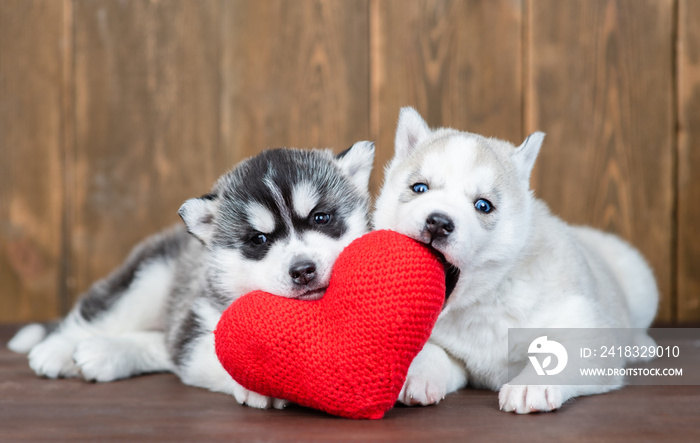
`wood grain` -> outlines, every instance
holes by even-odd
[[[217,176],[230,166],[231,153],[219,147],[218,136],[219,74],[218,69],[219,47],[219,4],[216,0],[196,1],[177,0],[164,2],[141,0],[121,1],[98,0],[75,3],[75,97],[77,122],[74,156],[74,186],[69,193],[72,202],[71,227],[71,293],[76,294],[121,262],[132,246],[149,234],[179,221],[176,212],[185,199],[206,193]]]
[[[371,54],[372,134],[377,141],[379,166],[385,164],[393,155],[393,142],[399,108],[410,105],[416,108],[431,126],[450,126],[519,143],[522,137],[522,5],[520,0],[481,0],[459,1],[429,0],[407,2],[398,0],[372,0],[370,12],[371,22]],[[381,179],[381,169],[377,168],[377,176]]]
[[[393,139],[399,107],[414,105],[434,127],[445,125],[519,142],[532,130],[548,132],[533,178],[535,190],[566,221],[589,224],[621,235],[642,251],[654,268],[663,296],[658,321],[692,323],[700,320],[700,239],[695,228],[700,220],[700,119],[700,37],[697,24],[699,2],[694,0],[347,0],[256,1],[252,0],[2,0],[0,10],[0,321],[45,320],[65,311],[79,292],[117,265],[140,238],[178,221],[176,210],[184,199],[206,192],[215,178],[237,161],[270,146],[331,147],[338,151],[361,139],[377,140],[377,157],[370,187],[378,191],[383,166],[393,153]]]
[[[673,1],[583,1],[531,0],[528,9],[528,99],[526,106],[526,131],[541,130],[548,134],[533,175],[533,182],[537,195],[549,203],[553,211],[569,222],[587,224],[619,234],[641,250],[653,267],[662,296],[657,320],[669,322],[674,319],[672,292],[674,224],[674,184],[673,13]]]
[[[677,320],[682,323],[700,322],[700,232],[697,227],[700,222],[700,30],[698,26],[700,14],[700,2],[693,0],[679,1],[678,22],[679,43],[678,50],[678,113],[679,127],[678,150],[678,234],[677,238],[678,256],[677,291]]]
[[[64,51],[68,42],[63,32],[63,2],[47,0],[8,0],[0,4],[0,286],[0,322],[49,319],[58,315],[63,192],[62,163],[62,72]]]
[[[221,138],[223,145],[234,150],[237,159],[255,154],[268,147],[330,147],[340,152],[355,142],[369,138],[368,31],[367,0],[332,1],[322,0],[285,1],[277,0],[262,2],[235,0],[222,3],[222,67]]]
[[[156,374],[110,383],[89,383],[79,379],[48,380],[39,378],[29,369],[25,357],[0,347],[0,427],[4,441],[61,441],[200,442],[208,441],[259,442],[487,442],[539,441],[568,442],[695,442],[700,441],[700,401],[700,386],[630,386],[605,394],[581,397],[567,403],[557,412],[520,416],[499,411],[497,393],[487,390],[465,389],[449,395],[436,406],[424,407],[395,406],[380,420],[352,420],[333,417],[318,411],[291,405],[283,410],[270,409],[264,410],[238,405],[232,396],[184,385],[172,374]],[[0,341],[5,342],[15,330],[7,326],[0,326]],[[700,371],[697,361],[683,367],[688,371]]]

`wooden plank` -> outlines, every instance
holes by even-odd
[[[673,34],[673,0],[643,1],[583,1],[533,0],[529,3],[528,26],[528,47],[529,55],[527,79],[526,131],[543,130],[548,134],[534,174],[533,182],[537,194],[550,204],[553,210],[569,222],[587,224],[619,234],[641,250],[654,269],[662,296],[657,321],[674,321],[672,295],[674,183]]]
[[[63,2],[49,0],[8,0],[0,3],[0,288],[0,322],[50,319],[58,315],[63,187],[61,167],[62,139],[62,72],[64,52],[68,43],[63,27]]]
[[[484,0],[452,1],[436,0],[408,2],[400,0],[372,0],[370,12],[371,24],[371,92],[372,96],[371,113],[372,134],[377,141],[379,166],[385,164],[393,154],[393,142],[399,108],[408,105],[415,107],[431,126],[448,126],[505,139],[517,144],[522,140],[522,2],[518,0]],[[377,177],[381,179],[381,169],[377,168]]]
[[[465,389],[449,395],[434,407],[408,407],[397,405],[380,420],[347,420],[292,404],[282,410],[272,409],[262,410],[237,404],[232,396],[184,385],[172,374],[154,374],[111,383],[90,383],[80,379],[40,380],[29,368],[25,357],[0,347],[0,376],[2,391],[0,398],[0,427],[4,441],[59,441],[204,442],[208,441],[259,442],[391,442],[412,443],[435,442],[507,442],[542,439],[553,442],[696,442],[700,440],[700,401],[700,386],[630,386],[605,394],[580,397],[563,405],[559,412],[518,416],[498,410],[498,393],[489,390]],[[683,373],[700,371],[698,360],[684,356]],[[0,342],[6,342],[16,329],[0,324]],[[686,349],[694,349],[690,339],[676,342]]]
[[[206,193],[217,176],[230,166],[230,153],[219,147],[218,139],[219,71],[218,1],[214,0],[196,1],[175,0],[164,2],[141,0],[123,1],[98,0],[75,3],[75,103],[77,116],[74,177],[71,198],[71,293],[75,295],[121,262],[131,247],[147,235],[179,221],[176,211],[185,199]]]
[[[678,233],[677,237],[678,259],[677,288],[678,293],[677,318],[680,323],[700,323],[700,232],[697,228],[700,221],[700,29],[697,24],[700,13],[700,3],[696,0],[680,0],[678,16],[679,45],[678,50],[678,109],[679,129],[678,152]]]
[[[336,1],[328,0],[308,0],[291,2],[283,0],[265,1],[234,0],[222,3],[222,74],[221,134],[222,144],[235,152],[237,159],[257,153],[267,147],[333,147],[337,153],[359,140],[366,140],[369,136],[368,35],[367,0]]]

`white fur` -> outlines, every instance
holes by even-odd
[[[544,203],[534,198],[529,188],[529,177],[545,134],[535,133],[517,148],[508,143],[450,129],[429,130],[416,111],[403,109],[396,134],[396,153],[385,172],[385,182],[377,202],[374,217],[375,229],[393,229],[424,242],[431,240],[424,228],[427,216],[437,210],[453,219],[455,227],[447,239],[434,241],[432,245],[461,270],[460,278],[436,324],[429,342],[413,362],[399,400],[407,404],[434,404],[445,395],[468,384],[500,391],[499,404],[503,410],[524,413],[555,410],[572,397],[609,391],[621,386],[618,379],[594,386],[523,386],[509,383],[508,368],[521,360],[508,360],[508,328],[543,328],[648,327],[656,311],[658,294],[652,272],[640,254],[619,238],[588,228],[573,228],[551,214]],[[477,212],[473,203],[481,197],[494,202],[495,212],[485,215]],[[427,183],[430,189],[425,194],[411,195],[410,186],[416,182]],[[654,343],[646,334],[635,338],[639,343]]]
[[[369,190],[368,185],[373,164],[375,147],[373,142],[365,141],[361,141],[354,144],[350,150],[341,158],[336,160],[337,164],[346,174],[357,189],[365,196],[369,196]]]
[[[172,282],[174,269],[172,262],[168,261],[155,260],[142,268],[126,294],[120,298],[111,311],[109,316],[105,316],[97,322],[96,327],[103,331],[114,333],[122,333],[137,330],[164,330],[166,302],[170,289],[170,285],[163,282]],[[134,310],[132,306],[139,306],[140,310]]]
[[[130,377],[136,374],[153,372],[172,371],[173,367],[165,343],[165,336],[163,332],[157,331],[138,331],[111,335],[93,335],[78,342],[72,356],[82,375],[87,380],[102,382],[108,382]]]
[[[28,356],[30,368],[38,375],[50,378],[67,377],[78,377],[80,374],[80,369],[74,362],[72,357],[75,349],[75,345],[81,340],[89,338],[90,334],[85,328],[81,327],[81,323],[79,319],[76,315],[69,315],[62,324],[60,329],[46,338],[31,349]]]
[[[7,347],[14,352],[23,353],[27,353],[46,336],[46,328],[40,324],[34,323],[25,326],[8,342]]]
[[[405,107],[400,110],[398,126],[395,138],[395,158],[401,160],[409,156],[414,149],[425,139],[429,136],[430,130],[428,126],[421,116],[413,108]]]
[[[415,363],[409,367],[406,381],[399,395],[399,401],[408,405],[422,404],[424,400],[436,404],[442,400],[447,392],[453,392],[466,384],[466,375],[460,362],[447,354],[438,345],[428,342],[415,359]],[[449,375],[445,377],[427,377],[433,371]]]
[[[29,356],[30,367],[39,375],[51,378],[83,376],[87,380],[106,381],[129,377],[138,373],[170,370],[172,366],[168,357],[163,333],[158,331],[163,329],[165,302],[170,289],[164,282],[172,281],[172,262],[154,261],[142,268],[127,293],[122,296],[108,314],[88,324],[76,311],[72,311],[57,331],[31,349]],[[140,306],[138,310],[133,309],[133,305]]]
[[[215,231],[215,229],[211,221],[218,208],[218,204],[216,201],[204,198],[193,198],[186,201],[180,208],[178,213],[188,227],[189,232],[205,243],[210,242]]]
[[[266,175],[262,181],[270,192],[273,198],[275,205],[279,208],[284,208],[287,206],[284,200],[284,196],[282,194],[280,189],[276,185],[274,181],[270,175]],[[286,211],[281,211],[281,215],[284,220],[283,221],[285,225],[290,226],[292,225],[291,215]]]
[[[296,215],[305,219],[318,204],[319,198],[318,191],[308,182],[302,182],[295,185],[292,192],[292,203],[293,209]]]
[[[247,203],[246,212],[249,224],[257,231],[263,233],[270,233],[274,231],[275,227],[275,219],[273,214],[265,207],[259,203],[255,202]]]
[[[526,139],[515,151],[513,158],[518,170],[518,175],[524,186],[528,187],[531,172],[540,149],[545,137],[544,132],[535,132],[526,138]]]

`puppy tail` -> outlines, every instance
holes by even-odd
[[[57,323],[46,323],[42,324],[38,323],[32,323],[25,326],[18,331],[8,343],[7,347],[14,352],[26,354],[36,345],[40,342],[51,332],[56,329]]]

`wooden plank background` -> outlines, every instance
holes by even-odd
[[[380,0],[371,2],[370,16],[372,41],[371,52],[371,111],[372,137],[377,143],[377,164],[384,165],[393,155],[393,139],[399,108],[408,105],[415,107],[432,127],[449,126],[517,142],[522,136],[522,60],[522,2],[518,0],[419,1]],[[378,190],[382,177],[382,169],[377,167],[373,184]]]
[[[674,121],[673,4],[671,0],[642,1],[626,0],[613,2],[540,0],[533,2],[528,12],[528,37],[529,57],[527,78],[526,131],[543,130],[548,134],[532,180],[536,194],[549,203],[554,211],[570,222],[590,225],[619,234],[639,248],[653,267],[661,293],[666,294],[659,308],[659,319],[673,320],[672,283],[672,265],[674,250]]]
[[[98,0],[73,2],[75,141],[66,146],[72,160],[72,181],[67,197],[70,202],[69,248],[66,254],[70,265],[67,281],[69,294],[73,297],[107,272],[126,255],[132,246],[149,233],[178,222],[177,209],[184,200],[194,195],[206,193],[214,180],[234,158],[223,152],[218,142],[219,73],[218,68],[218,2],[177,0],[167,2]]]
[[[79,293],[118,264],[140,238],[179,221],[175,212],[184,199],[206,192],[217,176],[244,157],[275,146],[332,147],[338,152],[359,139],[377,140],[377,157],[371,186],[375,193],[381,182],[382,165],[390,158],[399,106],[414,105],[432,126],[447,125],[519,143],[530,131],[541,130],[548,134],[532,180],[536,193],[567,221],[590,224],[621,235],[642,250],[654,269],[663,295],[657,322],[687,324],[700,323],[700,171],[700,0],[414,0],[304,0],[290,1],[222,0],[3,0],[0,4],[0,323],[45,320],[64,314]]]
[[[68,44],[63,23],[63,3],[53,1],[37,1],[12,0],[0,2],[0,321],[24,320],[54,316],[59,312],[62,279],[63,189],[62,126],[66,123],[63,111],[63,58]]]
[[[678,52],[678,171],[677,177],[678,195],[678,236],[677,289],[676,294],[678,322],[698,322],[700,318],[700,231],[698,227],[700,220],[700,25],[700,0],[680,0],[678,14],[679,19],[678,28],[679,39]]]

